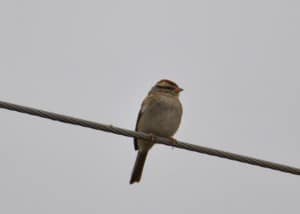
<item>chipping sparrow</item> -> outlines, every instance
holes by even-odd
[[[171,138],[177,130],[180,124],[182,113],[182,106],[179,100],[179,93],[183,90],[175,83],[169,80],[159,80],[152,88],[144,100],[141,107],[138,117],[135,130],[163,137]],[[141,178],[144,165],[148,152],[153,145],[154,142],[144,142],[144,140],[134,138],[134,147],[138,152],[135,163],[130,180],[130,184],[133,184],[135,182],[139,182]]]

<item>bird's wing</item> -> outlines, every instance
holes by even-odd
[[[154,101],[155,97],[151,95],[148,95],[144,100],[141,106],[141,108],[138,115],[136,124],[135,131],[139,131],[138,128],[140,120],[143,114],[146,110],[150,106],[153,101]],[[137,150],[138,150],[137,138],[134,138],[134,149]]]
[[[136,124],[135,131],[138,131],[138,124],[140,120],[142,113],[142,108],[139,112]],[[134,138],[134,149],[137,150],[138,150],[137,138]]]

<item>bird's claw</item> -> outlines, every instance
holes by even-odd
[[[175,138],[171,137],[168,139],[171,140],[173,145],[172,148],[173,150],[175,146],[177,144],[178,144],[177,140]]]
[[[151,133],[150,134],[150,141],[151,143],[155,143],[155,142],[157,138],[156,136]]]

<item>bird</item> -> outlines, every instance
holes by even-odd
[[[176,141],[173,137],[180,125],[183,111],[182,105],[179,99],[179,95],[183,90],[174,82],[170,80],[166,79],[162,79],[155,84],[148,93],[144,99],[141,106],[138,116],[136,124],[135,130],[150,134],[153,136],[158,136],[167,138],[172,139],[176,144]],[[155,143],[153,139],[151,142],[140,139],[134,138],[134,149],[137,150],[137,155],[136,160],[134,165],[129,183],[131,184],[140,182],[145,162],[149,151]]]

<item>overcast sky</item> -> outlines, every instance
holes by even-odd
[[[300,103],[299,99],[300,89],[300,2],[291,0],[227,1],[178,1],[154,0],[150,1],[56,0],[49,1],[37,0],[0,0],[0,100],[16,103],[130,129],[134,128],[141,102],[154,83],[163,78],[171,79],[185,89],[181,97],[184,109],[182,124],[175,137],[179,140],[300,167]],[[250,214],[257,213],[288,214],[299,213],[300,177],[249,165],[159,145],[152,149],[147,160],[141,184],[129,185],[129,179],[136,155],[131,138],[111,134],[43,119],[1,109],[0,172],[0,213],[10,214],[21,213],[31,214],[50,213],[132,213],[211,213]]]

